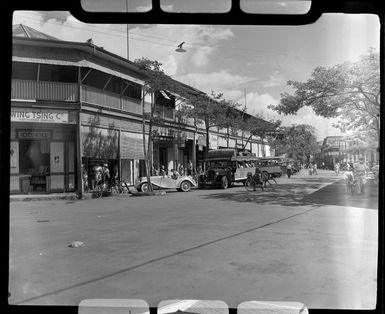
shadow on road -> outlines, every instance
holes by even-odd
[[[368,183],[365,188],[365,194],[356,194],[352,196],[346,192],[344,179],[342,179],[315,192],[304,197],[303,201],[307,203],[315,203],[325,205],[331,205],[344,206],[365,208],[372,209],[378,209],[378,185],[370,184]]]
[[[333,183],[334,179],[312,177],[310,178],[301,178],[300,182],[293,181],[285,183],[279,183],[275,186],[268,186],[264,191],[258,190],[249,192],[243,189],[232,192],[225,192],[216,190],[216,192],[201,197],[208,199],[217,199],[240,202],[250,202],[260,204],[291,206],[297,206],[310,205],[315,206],[330,205],[378,209],[378,186],[368,184],[364,195],[359,194],[351,196],[346,191],[343,179]],[[329,184],[320,189],[318,187],[321,185]]]

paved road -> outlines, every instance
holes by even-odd
[[[317,176],[295,175],[291,179],[279,178],[277,187],[264,191],[248,192],[241,186],[225,190],[198,190],[187,193],[170,192],[163,196],[109,198],[75,201],[11,202],[10,302],[18,304],[59,304],[76,305],[84,298],[143,298],[152,306],[165,299],[201,299],[224,300],[231,308],[246,300],[300,301],[311,308],[370,308],[375,306],[377,243],[377,191],[374,186],[363,196],[346,197],[341,179],[328,172],[322,172]],[[77,240],[86,243],[83,247],[69,249],[68,244]]]

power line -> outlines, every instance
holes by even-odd
[[[281,52],[257,49],[220,45],[215,45],[203,44],[196,42],[188,43],[185,45],[188,50],[203,51],[207,51],[207,48],[217,49],[221,49],[222,51],[235,50],[260,53],[267,54],[274,54],[284,56],[289,56],[289,54]],[[64,25],[64,23],[56,22],[49,20],[45,22],[54,25],[59,25],[63,27],[69,27],[67,28],[77,29],[93,33],[97,33],[109,36],[113,36],[122,38],[126,38],[126,31],[105,27],[95,24],[86,24],[102,29],[108,30],[109,32],[105,32],[100,30],[94,29],[91,30],[84,27],[74,26],[72,21],[68,22]],[[150,35],[142,33],[140,34],[134,32],[130,32],[130,40],[134,40],[138,41],[145,42],[168,47],[174,47],[179,41],[174,40],[164,37]],[[23,14],[32,15],[30,16],[23,16],[22,14],[18,14],[18,18],[19,17],[32,20],[41,21],[41,19],[34,14],[36,12],[24,11],[23,10]],[[151,41],[151,40],[140,39],[140,37],[145,37],[157,39],[164,41],[168,41],[174,44],[167,44],[167,43]],[[233,56],[239,56],[243,57],[247,56],[262,58],[263,56],[259,55],[257,56],[249,54],[237,53],[232,53]],[[297,61],[305,63],[310,62],[310,59],[307,60],[302,57],[300,58],[302,59]],[[200,47],[194,47],[194,45],[202,46]],[[51,19],[56,19],[53,15]],[[115,32],[117,34],[111,33],[111,32]],[[325,61],[327,59],[322,59]],[[273,62],[277,62],[276,60]]]
[[[71,25],[66,24],[61,26],[67,27],[89,31],[103,34],[111,36],[117,36],[121,37],[126,34],[126,30],[121,30],[100,26],[101,25],[91,24],[91,25],[99,28],[122,34],[122,36],[117,34],[113,34],[101,31],[95,30],[96,29],[91,30],[84,28]],[[230,46],[218,45],[211,45],[205,44],[204,47],[224,49],[239,50],[267,53],[271,54],[271,53],[283,55],[287,55],[287,54],[280,52],[264,50],[246,48]],[[150,35],[142,33],[140,34],[134,32],[130,32],[130,34],[135,35],[141,37],[146,37],[164,40],[169,41],[173,43],[179,43],[179,41],[174,40],[164,37]],[[194,42],[192,43],[188,43],[185,45],[188,49],[199,50],[205,50],[202,48],[192,47],[195,45],[200,45],[202,43]],[[58,22],[48,21],[44,22],[46,23],[59,25],[62,24]],[[41,21],[38,17],[34,18],[30,17],[25,17],[24,18],[36,20]],[[36,16],[35,14],[28,12],[22,12],[25,14],[30,14]],[[53,20],[55,18],[52,16]],[[20,16],[24,17],[21,15]]]

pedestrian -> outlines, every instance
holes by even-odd
[[[83,184],[83,188],[85,192],[88,192],[89,188],[88,178],[88,174],[84,164],[82,164],[82,174]]]
[[[336,162],[335,167],[335,171],[336,175],[339,175],[340,165],[340,163],[338,162]]]
[[[316,176],[317,174],[317,163],[314,163],[313,168],[313,172]]]
[[[163,165],[160,166],[159,175],[161,176],[165,176],[166,174],[165,169]]]
[[[175,180],[179,178],[180,176],[180,175],[176,169],[171,169],[171,174],[170,178]]]
[[[200,163],[196,166],[198,167],[196,169],[197,175],[200,175],[202,172],[202,167]]]
[[[287,169],[287,174],[288,178],[290,178],[292,174],[292,165],[290,162],[287,164],[286,171]]]
[[[102,181],[102,168],[99,162],[98,161],[92,169],[93,179],[92,177],[91,184],[93,191],[98,184]]]
[[[193,165],[191,160],[189,160],[187,166],[187,175],[190,176],[192,175]]]
[[[110,172],[108,166],[108,164],[106,163],[104,163],[101,171],[102,175],[102,177],[103,183],[108,182],[110,182],[110,177],[111,179]]]

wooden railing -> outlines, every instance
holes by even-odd
[[[101,90],[90,86],[82,85],[82,101],[92,104],[99,105],[104,107],[117,109],[128,112],[133,113],[141,114],[142,110],[141,105],[139,100],[135,100],[131,98],[123,96],[110,92]]]
[[[12,79],[12,99],[29,100],[46,100],[71,102],[75,102],[79,101],[78,88],[78,83],[50,82]],[[116,109],[131,113],[142,114],[142,109],[141,104],[139,100],[134,99],[86,85],[82,85],[81,101],[91,104],[102,106],[108,108]],[[168,108],[163,108],[162,113],[162,118],[174,120],[174,115],[173,110]]]
[[[71,102],[78,101],[78,93],[77,84],[75,83],[50,82],[40,81],[41,82],[26,80],[21,80],[13,79],[12,84],[11,99],[39,100],[70,101]]]

